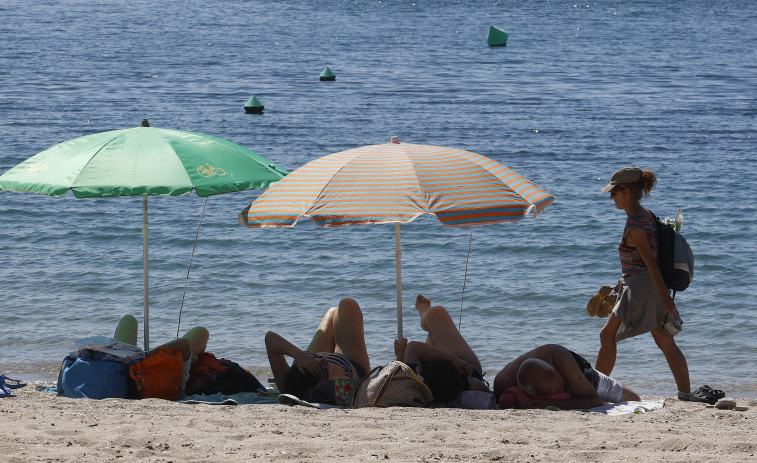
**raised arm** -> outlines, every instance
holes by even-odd
[[[265,344],[270,366],[277,386],[280,392],[286,393],[284,378],[290,369],[285,356],[290,357],[297,361],[298,368],[302,371],[309,371],[316,375],[321,375],[322,366],[320,362],[298,348],[275,332],[269,331],[265,337]]]

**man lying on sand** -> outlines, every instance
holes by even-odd
[[[613,379],[595,370],[587,360],[562,346],[554,344],[548,344],[536,348],[520,356],[505,366],[496,376],[494,382],[494,393],[499,402],[501,408],[543,408],[549,406],[554,406],[564,409],[586,409],[602,405],[605,402],[636,401],[641,399],[634,391],[624,387]]]

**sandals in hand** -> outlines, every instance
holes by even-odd
[[[610,294],[612,290],[609,286],[602,286],[598,292],[593,296],[592,296],[587,305],[587,311],[589,315],[593,317],[598,314],[603,304]]]
[[[611,294],[603,301],[597,314],[598,317],[603,318],[607,317],[611,313],[615,307],[618,298],[617,294]]]

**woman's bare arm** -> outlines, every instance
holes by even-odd
[[[269,331],[265,337],[265,344],[270,366],[277,386],[280,392],[285,393],[284,377],[290,369],[285,356],[290,357],[297,361],[298,368],[303,372],[308,371],[316,375],[322,375],[322,366],[320,362],[303,351],[273,331]]]

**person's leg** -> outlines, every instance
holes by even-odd
[[[364,333],[363,314],[357,302],[352,299],[346,298],[341,300],[333,318],[333,325],[335,345],[334,352],[341,353],[351,360],[359,365],[366,373],[370,371],[370,362],[365,342]]]
[[[307,349],[312,352],[334,352],[335,346],[334,323],[334,318],[338,308],[336,307],[331,307],[324,315]]]
[[[138,333],[138,323],[135,317],[131,315],[124,315],[119,322],[117,326],[113,337],[119,341],[131,345],[136,346]]]
[[[637,401],[641,400],[639,395],[632,390],[624,386],[623,389],[623,393],[621,399],[621,401]]]
[[[657,345],[661,350],[665,356],[678,388],[678,392],[690,393],[690,382],[688,366],[685,356],[680,350],[675,342],[673,336],[659,328],[655,328],[651,333]]]
[[[209,333],[207,329],[203,327],[199,326],[191,329],[185,333],[182,337],[188,340],[192,351],[193,355],[198,355],[202,353],[206,350],[209,337]]]
[[[614,403],[624,401],[639,401],[640,397],[632,390],[622,385],[616,380],[597,371],[598,375],[597,382],[597,392],[602,400],[606,402],[610,402]]]
[[[170,347],[181,351],[183,360],[186,361],[190,359],[192,354],[189,342],[186,338],[178,338],[163,344],[158,347]],[[159,348],[155,348],[146,353],[147,356],[155,352]]]
[[[458,330],[448,312],[441,306],[431,306],[429,300],[422,295],[418,295],[416,302],[416,308],[421,315],[421,327],[429,333],[426,343],[431,344],[466,361],[481,371],[481,365],[478,358]]]
[[[209,337],[209,333],[206,328],[199,326],[191,329],[181,337],[188,341],[192,356],[191,366],[197,365],[198,356],[206,350]]]
[[[597,357],[595,368],[598,371],[608,376],[610,375],[614,367],[616,360],[617,350],[615,338],[620,327],[622,321],[612,312],[600,333],[600,348]]]

